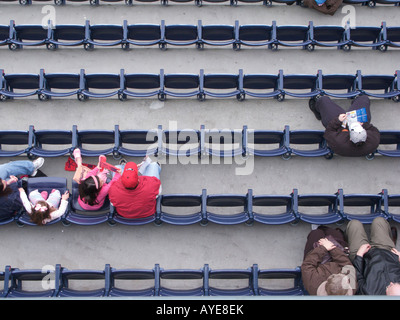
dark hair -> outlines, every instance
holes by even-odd
[[[87,204],[92,205],[98,204],[97,199],[98,194],[101,188],[97,189],[96,185],[100,184],[100,180],[99,177],[95,176],[91,176],[79,183],[79,195],[83,202]],[[97,179],[97,184],[94,180],[95,179]]]
[[[3,179],[0,178],[0,197],[5,196],[7,196],[13,192],[12,188],[7,185],[6,188],[3,189],[3,183],[2,185]]]
[[[45,201],[39,201],[35,204],[40,204],[43,206],[47,207],[47,210],[43,212],[41,211],[36,211],[34,206],[33,208],[32,206],[31,220],[36,224],[40,226],[42,226],[44,225],[43,221],[46,219],[50,219],[50,216],[51,212],[55,211],[56,209],[52,207]]]
[[[358,147],[364,146],[363,145],[366,143],[364,141],[361,141],[354,144]]]

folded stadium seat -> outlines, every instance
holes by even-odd
[[[40,25],[15,25],[14,19],[10,21],[10,30],[9,49],[12,50],[21,49],[25,46],[36,46],[45,45],[48,41],[49,30]]]
[[[256,295],[263,296],[299,296],[308,295],[308,294],[303,285],[301,277],[301,270],[299,266],[293,269],[279,268],[281,269],[259,269],[256,264],[257,282],[255,283],[254,288]]]
[[[60,278],[60,286],[56,297],[84,298],[87,297],[103,297],[108,296],[109,283],[110,279],[110,265],[106,263],[104,270],[79,269],[75,270],[70,270],[64,267],[61,267]]]
[[[240,3],[248,4],[252,4],[262,2],[263,5],[268,6],[272,5],[272,1],[270,0],[231,0],[231,5],[236,6]]]
[[[205,283],[205,296],[253,296],[256,294],[254,290],[254,278],[257,277],[255,265],[246,269],[211,269],[206,263],[205,268],[205,276],[207,277]]]
[[[62,223],[64,226],[68,226],[72,223],[77,225],[90,226],[100,224],[106,222],[110,219],[110,202],[107,196],[103,205],[100,209],[91,211],[83,209],[80,205],[78,201],[79,195],[79,187],[78,182],[72,181],[72,189],[70,202],[70,206],[67,214],[62,217]]]
[[[372,8],[376,6],[376,4],[383,4],[388,5],[399,6],[400,2],[399,0],[369,0],[367,3],[368,6]]]
[[[205,125],[201,125],[200,131],[201,137],[200,148],[201,146],[201,155],[203,156],[222,157],[220,158],[228,157],[245,156],[245,149],[244,140],[245,136],[244,133],[245,125],[242,130],[216,129],[205,129]]]
[[[272,50],[277,50],[279,45],[289,47],[301,47],[304,49],[309,49],[308,45],[312,44],[312,40],[309,37],[309,26],[299,25],[285,25],[281,26],[276,26],[276,37],[274,43],[270,45]]]
[[[396,193],[397,194],[389,194],[387,189],[383,189],[381,193],[381,194],[383,198],[383,210],[390,220],[392,220],[396,222],[400,222],[400,213],[398,209],[400,206],[400,194]]]
[[[289,0],[266,0],[266,5],[269,6],[270,6],[270,2],[275,3],[279,3],[288,5],[292,5],[296,3],[297,3],[297,1]]]
[[[144,157],[147,155],[153,155],[157,156],[159,151],[159,133],[157,129],[143,130],[138,129],[136,130],[120,130],[119,125],[115,125],[115,132],[116,136],[115,141],[115,146],[113,156],[117,159],[122,156],[140,157]]]
[[[206,286],[204,282],[207,281],[207,277],[205,276],[206,268],[196,269],[168,269],[160,268],[160,285],[159,296],[183,296],[187,297],[198,296],[204,296],[204,290]]]
[[[122,68],[120,77],[122,81],[123,85],[121,85],[123,89],[121,91],[119,96],[120,100],[124,100],[127,97],[145,98],[150,97],[157,96],[160,101],[165,101],[165,93],[163,92],[164,86],[164,77],[162,69],[159,74],[153,74],[147,73],[143,74],[139,73],[126,73]]]
[[[58,157],[66,155],[72,155],[73,151],[75,147],[71,130],[35,130],[34,126],[30,124],[29,129],[29,147],[28,156],[33,158],[33,157],[42,157],[46,158],[51,157]]]
[[[159,278],[160,268],[157,263],[153,269],[138,269],[128,268],[120,269],[112,267],[110,273],[110,283],[108,296],[113,297],[138,297],[159,296]]]
[[[167,98],[169,96],[179,98],[187,98],[195,96],[197,97],[200,93],[200,78],[198,74],[180,73],[172,73],[168,74],[164,74],[164,82],[163,92]]]
[[[55,297],[59,288],[60,266],[57,264],[54,269],[50,268],[46,269],[44,266],[42,269],[21,269],[15,268],[8,271],[9,278],[10,282],[8,290],[7,298],[15,298],[19,299],[24,298],[46,298]],[[43,285],[43,281],[46,281],[46,286]]]
[[[386,46],[388,46],[394,48],[399,48],[400,46],[400,27],[398,27],[392,26],[394,27],[386,27],[385,32],[385,36],[384,40],[386,40]]]
[[[185,3],[192,2],[193,0],[161,0],[161,4],[166,6],[167,4],[168,6],[169,1],[171,2],[180,3]]]
[[[85,41],[84,46],[85,50],[89,50],[93,49],[95,45],[98,46],[115,46],[121,44],[123,40],[123,26],[119,25],[115,25],[111,24],[107,25],[100,24],[96,25],[90,25],[90,21],[86,19],[85,26]]]
[[[10,265],[6,265],[4,271],[0,271],[0,282],[3,282],[3,286],[0,290],[0,298],[2,298],[6,297],[9,291],[9,284],[11,276],[11,273],[13,269]]]
[[[10,42],[10,33],[12,34],[13,30],[12,32],[13,25],[0,25],[0,45],[8,45]],[[10,31],[11,28],[11,33]]]
[[[189,162],[190,161],[189,157],[196,156],[195,160],[201,156],[201,131],[192,129],[163,130],[161,124],[158,127],[159,146],[158,155],[165,155],[171,157],[173,156],[178,157],[187,157]]]
[[[398,102],[400,97],[400,86],[398,82],[397,76],[397,72],[393,75],[385,75],[367,74],[369,75],[362,74],[361,70],[357,70],[357,89],[363,94],[376,98],[391,99]]]
[[[351,220],[356,219],[365,224],[370,224],[377,217],[382,217],[388,220],[388,216],[384,213],[383,198],[381,194],[344,194],[342,189],[338,189],[339,206],[343,209],[340,209],[347,220]]]
[[[30,192],[36,190],[36,188],[39,192],[46,191],[49,195],[54,188],[60,191],[61,195],[65,193],[68,189],[67,184],[67,179],[63,177],[32,177],[27,179],[27,188],[26,193],[29,197]],[[25,225],[36,226],[31,220],[30,216],[23,208],[16,218],[16,222],[21,227]],[[61,221],[62,217],[53,220],[47,223],[46,226],[55,224]]]
[[[211,25],[203,25],[202,20],[198,20],[198,24],[199,40],[197,45],[198,49],[203,49],[204,45],[217,46],[221,46],[232,45],[235,50],[237,41],[235,29],[236,25],[217,24]]]
[[[282,156],[288,152],[289,142],[289,127],[285,125],[285,129],[281,131],[275,130],[249,130],[246,125],[244,128],[244,137],[245,155],[248,156],[249,155],[265,157],[278,156]]]
[[[249,206],[251,209],[251,214],[254,220],[260,223],[268,225],[277,225],[289,223],[293,225],[297,224],[299,220],[297,213],[293,208],[294,203],[292,195],[267,195],[253,195]]]
[[[281,93],[278,98],[278,101],[282,101],[286,95],[297,98],[312,98],[317,97],[321,93],[318,87],[318,75],[298,74],[284,74],[282,70],[280,70],[280,74],[283,74],[281,82],[279,84],[281,85],[277,88],[281,91]]]
[[[357,88],[357,75],[353,74],[323,74],[322,70],[318,70],[318,86],[321,95],[326,95],[330,97],[341,98],[353,98],[359,96],[360,92]]]
[[[82,156],[97,157],[103,155],[114,154],[115,148],[115,141],[116,136],[114,130],[78,130],[77,126],[73,125],[72,131],[73,139],[73,146],[80,149]]]
[[[0,157],[13,157],[25,154],[27,155],[29,151],[30,147],[29,142],[29,131],[25,130],[0,130]]]
[[[237,33],[236,37],[238,41],[236,49],[240,49],[241,45],[253,47],[262,46],[268,46],[269,49],[271,45],[275,40],[274,35],[276,32],[276,23],[272,24],[273,25],[251,24],[239,25],[239,27],[235,29],[236,34]]]
[[[230,2],[231,6],[232,4],[232,0],[193,0],[195,1],[195,5],[199,7],[201,7],[203,4],[203,2],[210,3],[217,3]]]
[[[136,3],[136,1],[140,3],[140,2],[147,3],[153,2],[157,2],[160,0],[134,0]],[[133,0],[128,0],[128,4],[132,4],[133,2]],[[162,4],[162,1],[161,2]]]
[[[78,73],[46,73],[44,69],[40,69],[40,86],[39,90],[38,95],[39,100],[45,101],[54,97],[68,97],[80,93],[80,81],[81,75]]]
[[[160,49],[166,49],[167,45],[180,46],[185,46],[189,45],[198,44],[199,40],[199,36],[198,25],[182,24],[165,25],[165,20],[161,20],[161,40],[159,45]]]
[[[379,38],[381,30],[381,27],[365,26],[350,27],[348,22],[347,30],[349,42],[341,47],[343,50],[348,51],[350,50],[352,46],[360,47],[365,48],[369,47],[373,49],[378,49],[385,44],[385,41],[380,41]]]
[[[157,207],[156,220],[162,223],[166,223],[174,225],[187,225],[199,223],[204,225],[208,222],[205,220],[206,214],[205,215],[206,202],[206,191],[204,188],[201,194],[170,194],[162,195]]]
[[[78,101],[84,101],[90,98],[108,98],[116,95],[120,98],[122,93],[121,84],[122,80],[119,74],[108,74],[103,73],[93,74],[86,74],[84,69],[80,69],[80,89],[77,95]]]
[[[363,6],[374,7],[375,5],[374,0],[343,0],[343,3],[351,4],[352,5],[361,4]]]
[[[200,85],[198,97],[198,100],[201,101],[205,100],[207,96],[215,98],[226,98],[235,96],[239,102],[244,100],[243,91],[241,90],[242,84],[241,85],[243,71],[240,69],[238,74],[204,74],[204,69],[200,69]]]
[[[54,50],[61,46],[76,46],[83,45],[86,39],[85,34],[85,25],[74,25],[56,25],[50,28],[50,36],[46,45],[48,50]]]
[[[0,87],[0,101],[4,101],[8,99],[27,97],[35,95],[39,93],[40,85],[40,76],[37,74],[28,74],[24,73],[16,74],[5,74],[3,69],[0,69],[1,82]]]
[[[384,156],[393,157],[400,157],[400,131],[396,130],[380,130],[380,143],[375,153],[377,153]]]
[[[283,96],[282,90],[279,89],[279,86],[282,81],[283,74],[281,73],[277,75],[271,74],[244,74],[241,83],[242,87],[238,89],[242,92],[240,96],[244,98],[247,96],[258,98],[275,98],[281,100]]]
[[[290,130],[289,135],[289,149],[287,153],[283,157],[285,160],[290,159],[291,155],[293,154],[304,157],[318,157],[323,156],[327,159],[331,159],[333,156],[333,151],[329,148],[325,139],[323,136],[324,134],[324,130]]]
[[[206,219],[202,219],[208,222],[212,222],[218,224],[226,225],[230,225],[244,223],[252,223],[249,219],[248,202],[249,204],[249,194],[242,195],[236,194],[216,194],[208,195],[207,193],[206,202]]]
[[[160,44],[161,40],[161,25],[157,24],[128,24],[127,20],[123,20],[123,40],[121,44],[123,49],[129,49],[131,43],[136,46],[149,46],[153,45]]]
[[[337,194],[325,194],[321,193],[313,194],[298,194],[298,190],[294,189],[292,194],[294,201],[294,210],[301,220],[308,223],[321,225],[330,224],[336,223],[337,224],[343,223],[345,219],[340,210],[339,201]]]
[[[350,41],[346,37],[346,31],[344,27],[340,26],[330,25],[326,25],[314,26],[312,22],[310,22],[309,37],[312,41],[308,49],[311,50],[313,49],[313,46],[328,47],[335,47],[340,50],[344,44],[345,45]]]
[[[108,225],[113,226],[117,224],[117,223],[125,225],[134,226],[142,225],[150,223],[154,223],[156,225],[160,225],[160,221],[156,221],[156,211],[154,214],[144,218],[125,218],[118,214],[116,206],[115,208],[111,202],[110,207],[110,216],[112,218],[108,220]],[[161,201],[161,197],[159,195],[157,198],[157,202],[156,206],[159,207],[159,201]]]

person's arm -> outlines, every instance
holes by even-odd
[[[62,195],[60,205],[58,209],[54,211],[50,214],[51,219],[45,222],[47,222],[56,219],[62,216],[65,212],[68,206],[68,204],[69,192],[67,191]]]
[[[28,198],[24,189],[23,188],[19,188],[20,196],[22,203],[26,211],[30,214],[32,213],[32,205]]]
[[[364,272],[365,264],[363,256],[368,252],[371,247],[369,244],[362,244],[357,252],[355,259],[353,260],[353,264],[356,270],[357,276],[357,280],[358,290],[362,292],[362,289],[365,283]]]

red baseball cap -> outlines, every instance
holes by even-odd
[[[137,186],[138,182],[138,171],[137,164],[134,162],[127,162],[124,168],[123,174],[121,180],[122,178],[122,183],[126,189],[133,189]]]

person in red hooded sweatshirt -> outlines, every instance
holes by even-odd
[[[147,217],[155,213],[157,197],[161,192],[161,182],[160,178],[161,166],[156,162],[152,162],[150,158],[147,157],[141,164],[139,169],[137,164],[133,162],[127,162],[123,169],[122,175],[115,173],[115,174],[120,176],[110,187],[108,196],[111,202],[120,216],[133,219]]]

